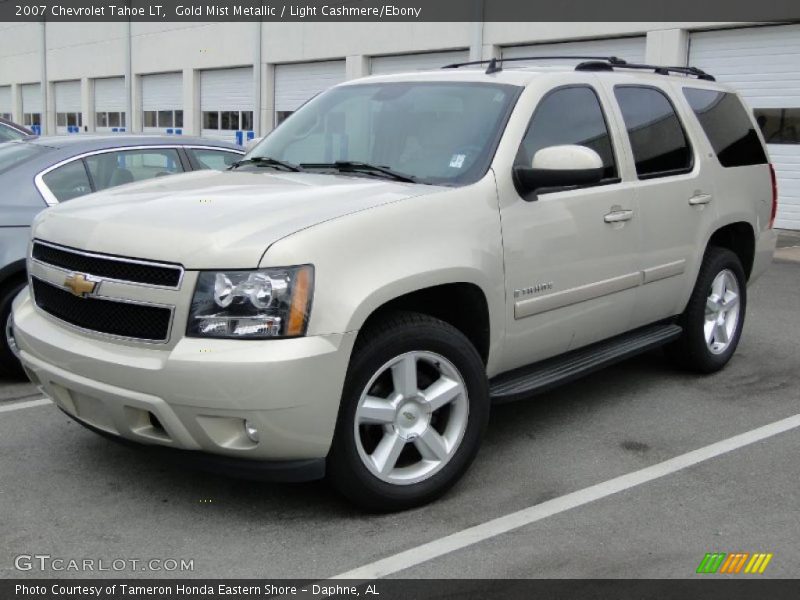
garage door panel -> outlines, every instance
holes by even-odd
[[[95,80],[95,111],[99,112],[116,111],[124,111],[126,107],[125,96],[125,81],[124,77],[118,77],[116,78],[99,79]]]
[[[170,110],[181,110],[183,106],[182,73],[166,73],[147,75],[142,76],[141,84],[142,88],[142,102],[143,110],[147,111]]]
[[[12,103],[11,86],[0,86],[0,113],[10,113],[12,108]]]
[[[275,65],[275,111],[280,112],[293,112],[309,99],[320,92],[345,81],[345,61],[329,61]]]
[[[23,84],[21,87],[23,110],[24,113],[42,113],[42,100],[40,88],[40,84],[36,83],[37,84]]]
[[[81,111],[81,85],[80,81],[67,81],[63,82],[55,82],[54,87],[56,112],[77,112]]]
[[[611,38],[568,42],[507,47],[502,49],[502,58],[515,58],[527,56],[559,55],[566,56],[582,55],[593,56],[615,56],[629,62],[640,63],[645,62],[646,44],[646,38],[642,36],[622,38]],[[520,61],[515,64],[522,66],[546,64],[540,61],[532,61],[528,63],[524,61]],[[568,63],[578,63],[580,59],[572,61],[560,61]]]
[[[254,103],[253,70],[250,66],[245,68],[224,69],[201,72],[201,106],[203,111],[245,110],[252,111]]]
[[[786,25],[747,28],[695,33],[691,34],[689,60],[690,64],[708,71],[720,81],[736,88],[752,109],[781,109],[800,108],[800,25]],[[782,144],[768,144],[767,148],[778,179],[779,202],[776,226],[800,230],[800,144]]]
[[[388,56],[376,56],[371,59],[370,72],[374,75],[380,75],[438,69],[449,64],[469,61],[469,53],[467,49],[455,51],[411,54]]]

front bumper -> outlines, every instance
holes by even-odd
[[[171,349],[145,344],[125,344],[98,338],[63,325],[36,308],[26,290],[14,302],[14,329],[24,367],[33,381],[67,414],[99,432],[134,442],[258,461],[302,461],[326,457],[332,440],[347,366],[356,333],[277,340],[225,340],[182,338]],[[259,442],[252,442],[244,430],[245,419],[258,427]]]

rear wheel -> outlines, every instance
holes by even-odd
[[[399,313],[363,333],[351,359],[334,440],[329,458],[329,474],[335,486],[352,501],[370,510],[381,511],[401,510],[429,502],[448,490],[461,476],[475,457],[488,419],[488,392],[484,365],[476,350],[465,336],[447,323],[418,313]]]
[[[682,337],[676,342],[667,347],[668,354],[679,366],[702,373],[711,373],[723,368],[734,354],[739,342],[744,322],[747,297],[746,278],[739,258],[727,248],[711,247],[706,252],[693,293],[680,321],[684,329]]]
[[[11,308],[13,300],[26,285],[25,280],[17,280],[4,287],[0,293],[0,323],[3,329],[3,333],[0,337],[0,376],[16,378],[23,378],[24,374],[19,359],[18,351],[13,333]]]

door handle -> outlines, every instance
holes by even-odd
[[[712,195],[708,194],[696,194],[688,200],[689,204],[693,206],[700,205],[704,205],[710,203],[712,199]]]
[[[634,214],[634,210],[622,209],[617,207],[613,207],[611,211],[604,216],[604,221],[607,223],[614,223],[627,221],[631,219]]]

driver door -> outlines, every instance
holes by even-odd
[[[511,197],[500,199],[506,273],[508,368],[524,365],[624,332],[629,328],[640,282],[637,254],[640,242],[638,206],[631,182],[622,181],[618,144],[611,133],[608,119],[597,92],[590,84],[580,84],[556,88],[543,97],[534,111],[517,156],[516,164],[530,166],[535,152],[550,146],[573,144],[589,147],[600,155],[604,169],[602,182],[589,187],[569,188],[523,196],[513,186],[501,192]]]

